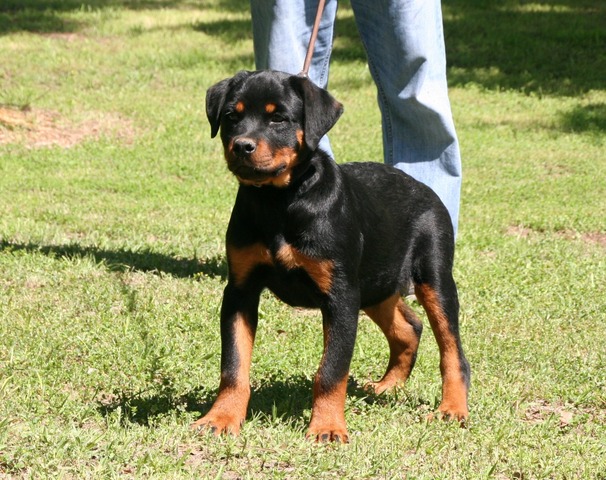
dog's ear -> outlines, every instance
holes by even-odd
[[[246,71],[240,71],[234,76],[223,80],[212,86],[207,90],[206,97],[206,112],[208,120],[211,126],[211,138],[214,138],[217,134],[219,130],[221,122],[221,114],[227,95],[230,90],[244,81],[252,72]]]
[[[317,147],[321,138],[332,128],[343,112],[343,105],[332,97],[327,91],[319,87],[306,77],[300,75],[291,77],[291,84],[300,94],[304,104],[304,137],[307,147],[311,150],[315,150]]]

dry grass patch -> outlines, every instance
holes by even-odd
[[[555,405],[544,400],[538,400],[530,403],[524,414],[524,421],[532,423],[538,423],[543,422],[552,416],[559,420],[559,426],[562,428],[569,426],[573,419],[576,412],[573,406],[555,403]]]
[[[573,230],[559,230],[551,234],[557,238],[573,241],[579,241],[586,244],[598,245],[598,246],[606,248],[606,232],[601,232],[597,231],[593,232],[577,232]],[[520,239],[528,239],[533,237],[550,235],[550,232],[521,225],[511,225],[506,230],[506,235],[516,237]]]
[[[0,104],[0,144],[23,144],[29,148],[40,148],[56,146],[63,148],[70,148],[88,140],[94,140],[104,137],[111,137],[130,144],[136,136],[136,130],[131,120],[115,113],[108,113],[90,112],[85,115],[85,119],[79,122],[73,122],[54,111],[28,107],[20,108]]]

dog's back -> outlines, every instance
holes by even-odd
[[[349,208],[355,208],[363,244],[363,250],[360,267],[360,278],[363,306],[372,305],[394,293],[406,291],[412,281],[421,282],[420,260],[428,255],[440,257],[446,269],[452,268],[454,238],[448,212],[438,197],[431,189],[399,170],[383,164],[367,162],[355,162],[339,165],[345,183],[351,187],[347,189],[350,197]]]

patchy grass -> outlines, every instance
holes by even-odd
[[[203,104],[206,87],[240,69],[254,68],[248,4],[237,0],[187,1],[10,1],[0,7],[0,474],[7,478],[580,478],[606,478],[606,266],[605,57],[604,6],[596,0],[551,0],[543,2],[455,0],[444,5],[452,104],[463,152],[465,177],[455,273],[461,294],[463,342],[472,367],[471,420],[467,429],[425,419],[439,404],[440,384],[437,349],[428,328],[409,384],[385,396],[368,396],[359,386],[382,375],[388,358],[382,334],[362,316],[346,406],[351,444],[314,446],[303,439],[310,412],[312,379],[323,348],[319,313],[287,308],[268,294],[263,297],[252,373],[253,393],[247,421],[239,438],[196,436],[187,427],[210,407],[218,384],[220,351],[218,312],[226,274],[223,237],[237,186],[225,168],[219,143],[210,139]],[[340,4],[330,88],[347,111],[330,136],[339,161],[381,158],[380,128],[374,90],[348,3]]]
[[[112,137],[118,141],[131,142],[135,134],[131,121],[109,113],[86,113],[87,118],[78,124],[73,124],[62,119],[56,112],[41,110],[33,110],[28,107],[13,108],[9,107],[0,107],[0,127],[2,131],[0,138],[0,143],[9,144],[21,144],[34,148],[56,146],[68,148],[86,141],[98,139],[105,136]]]

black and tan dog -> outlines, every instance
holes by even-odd
[[[213,137],[220,131],[228,167],[241,182],[226,235],[229,275],[221,310],[221,378],[218,396],[210,411],[192,427],[238,434],[246,414],[250,394],[249,373],[261,291],[267,288],[289,305],[321,309],[323,318],[324,352],[314,381],[312,415],[307,437],[320,441],[348,441],[344,410],[350,363],[356,336],[360,308],[381,328],[389,343],[389,362],[384,377],[369,386],[378,394],[406,380],[413,368],[423,325],[400,297],[412,281],[416,295],[426,311],[439,346],[443,387],[440,414],[463,422],[468,416],[467,396],[470,371],[461,346],[458,323],[458,295],[452,273],[454,238],[449,213],[431,189],[396,169],[377,163],[354,163],[338,165],[317,147],[319,142],[342,114],[342,104],[304,77],[269,71],[242,72],[209,88],[205,105]]]

